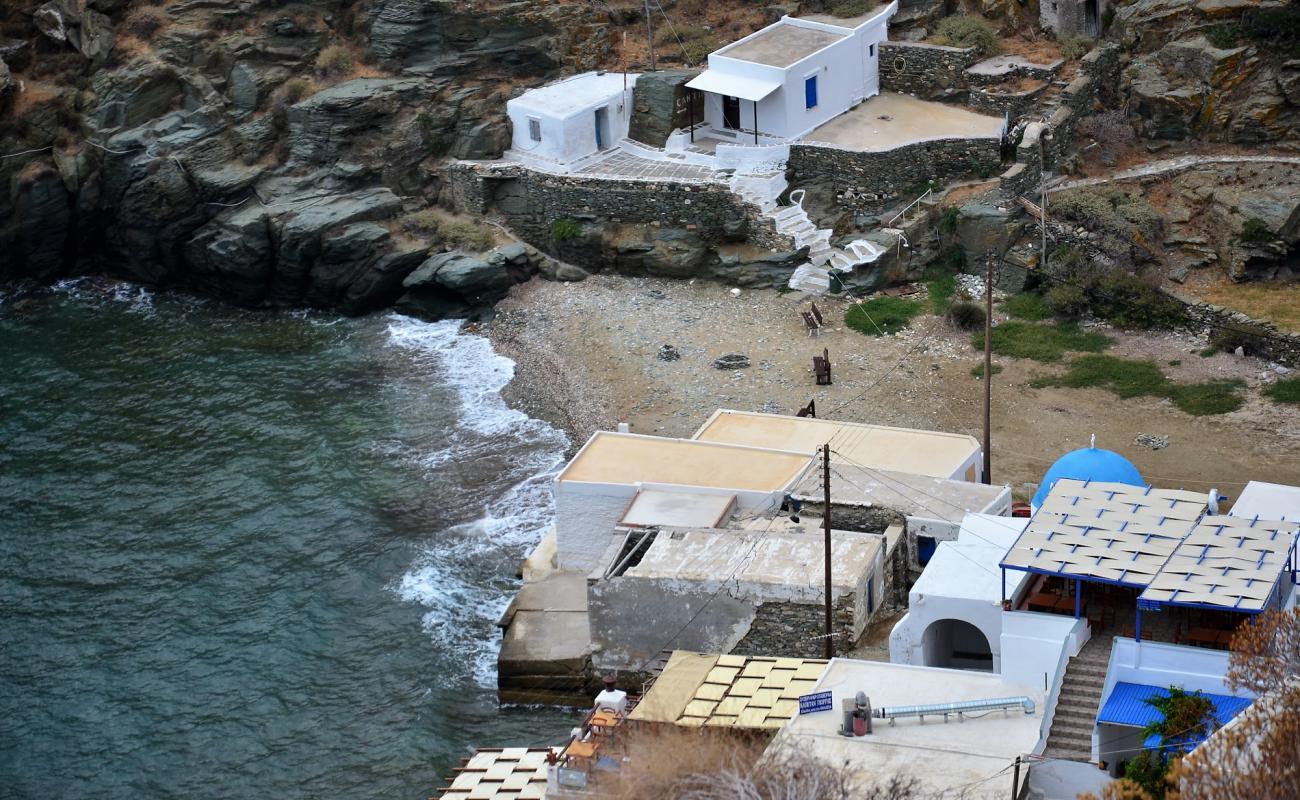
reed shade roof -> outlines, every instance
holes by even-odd
[[[477,751],[462,767],[449,787],[436,797],[440,800],[541,800],[545,797],[547,784],[545,759],[548,749],[511,748],[497,749],[484,748]]]
[[[1060,479],[1000,564],[1004,567],[1145,588],[1208,509],[1207,494],[1186,491],[1136,487],[1124,484]]]
[[[1265,521],[1226,516],[1205,517],[1178,546],[1139,598],[1160,603],[1214,606],[1232,610],[1255,612],[1264,609],[1283,572],[1289,566],[1300,525],[1294,522]]]

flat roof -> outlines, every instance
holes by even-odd
[[[1268,602],[1276,585],[1290,562],[1300,524],[1294,522],[1268,521],[1227,516],[1214,516],[1204,518],[1175,549],[1138,598],[1142,600],[1179,605],[1209,606],[1238,611],[1261,611]]]
[[[969,512],[983,512],[993,510],[1004,501],[1009,503],[1010,489],[1005,486],[984,484],[876,469],[868,469],[838,461],[832,452],[831,500],[833,504],[851,505],[892,509],[905,515],[960,523]],[[814,469],[805,474],[790,494],[804,501],[820,503],[825,499],[821,471]]]
[[[1250,480],[1234,503],[1229,514],[1235,517],[1255,517],[1274,520],[1300,520],[1300,487]]]
[[[641,490],[637,494],[619,522],[620,526],[637,527],[663,526],[716,528],[721,525],[736,502],[735,495]]]
[[[476,751],[457,774],[451,785],[435,796],[441,800],[543,800],[547,787],[546,764],[547,748],[483,748]]]
[[[1045,698],[1041,688],[1008,684],[998,675],[973,671],[944,669],[834,658],[814,690],[830,690],[833,696],[833,711],[800,715],[778,734],[772,747],[785,747],[837,766],[847,766],[873,782],[884,776],[914,777],[920,784],[920,795],[1005,798],[1006,788],[1003,778],[1018,756],[1034,753],[1039,739]],[[852,699],[858,690],[866,693],[873,708],[999,698],[1026,695],[1035,703],[1036,711],[1028,715],[1018,708],[944,723],[940,717],[897,719],[894,724],[874,719],[872,734],[850,739],[839,735],[841,700]],[[942,794],[960,788],[961,793]]]
[[[796,25],[782,19],[746,38],[715,52],[721,56],[774,67],[785,68],[845,38],[847,34]]]
[[[666,723],[692,727],[709,726],[775,730],[784,727],[798,713],[798,697],[811,692],[826,668],[825,660],[702,654],[685,651],[674,651],[661,673],[628,717],[633,720]]]
[[[662,529],[638,564],[626,570],[625,576],[652,579],[672,579],[703,582],[717,581],[723,576],[736,587],[734,593],[744,594],[747,587],[778,586],[793,599],[819,600],[824,597],[824,539],[819,533],[783,533],[738,529],[706,530]],[[873,566],[882,540],[880,534],[846,531],[832,531],[832,586],[851,591]]]
[[[980,443],[973,437],[962,434],[884,426],[863,423],[719,409],[694,434],[693,439],[813,453],[828,442],[848,460],[866,467],[944,478],[952,477],[972,455],[980,452]]]
[[[1000,565],[1037,572],[1089,579],[1145,588],[1185,537],[1190,533],[1208,507],[1208,495],[1202,493],[1060,478],[1021,536],[1007,552]]]
[[[587,72],[528,91],[516,98],[509,100],[507,104],[561,118],[570,116],[607,100],[623,91],[626,77],[626,87],[632,88],[640,74]]]
[[[1004,118],[984,115],[953,105],[922,100],[906,95],[882,92],[820,126],[802,138],[806,142],[825,143],[852,150],[873,152],[890,150],[913,143],[942,139],[1000,138],[1004,127]]]
[[[615,484],[658,484],[720,488],[742,491],[776,492],[785,489],[811,464],[812,454],[681,439],[602,431],[594,434],[556,479],[561,482],[576,481]]]
[[[926,596],[978,600],[1000,605],[1003,596],[1002,574],[998,564],[1007,547],[1029,523],[1028,519],[969,513],[963,523],[957,541],[939,541],[934,554],[909,592]],[[1020,583],[1030,580],[1027,573],[1016,574],[1012,572],[1008,595],[1013,597]]]

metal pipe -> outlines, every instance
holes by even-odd
[[[902,717],[914,716],[919,717],[941,715],[946,719],[949,714],[963,715],[969,713],[993,710],[1005,710],[1020,706],[1026,715],[1032,715],[1036,707],[1034,701],[1028,696],[1009,697],[922,705],[883,707],[874,712],[876,717],[892,720]]]

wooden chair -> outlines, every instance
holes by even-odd
[[[822,356],[813,356],[813,368],[817,385],[832,385],[831,364],[829,360],[829,355],[828,350],[824,349]]]

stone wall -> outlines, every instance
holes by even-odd
[[[747,633],[731,652],[740,655],[806,658],[824,658],[824,605],[783,602],[766,602],[759,607]],[[832,606],[832,626],[835,655],[847,653],[853,647],[853,626],[856,598],[849,593],[840,597]]]
[[[826,145],[808,144],[792,144],[789,166],[796,176],[792,182],[822,182],[832,186],[840,204],[861,213],[877,213],[898,202],[914,199],[912,195],[927,179],[942,184],[981,170],[995,171],[1000,163],[1000,142],[998,138],[982,139],[942,139],[920,142],[883,152],[850,151]]]
[[[879,74],[881,91],[912,94],[925,99],[933,99],[949,95],[967,86],[965,70],[979,58],[973,48],[955,48],[922,43],[892,41],[880,43]]]
[[[1257,320],[1239,312],[1184,296],[1163,288],[1164,293],[1184,304],[1184,309],[1193,327],[1207,328],[1224,327],[1231,329],[1244,329],[1248,331],[1260,331],[1262,335],[1251,337],[1253,355],[1293,368],[1300,368],[1300,335],[1282,331],[1270,322]]]
[[[1104,43],[1088,53],[1081,59],[1077,77],[1063,89],[1060,98],[1061,103],[1046,122],[1052,133],[1051,145],[1048,149],[1048,165],[1055,165],[1073,148],[1080,120],[1105,99],[1106,92],[1113,92],[1118,82],[1121,50],[1115,43]]]
[[[968,105],[976,111],[997,116],[1008,114],[1013,121],[1022,116],[1034,108],[1050,84],[1045,82],[1036,88],[1022,92],[1004,93],[971,87],[968,98]]]

